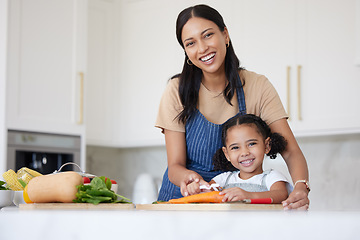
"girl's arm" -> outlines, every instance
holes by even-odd
[[[282,181],[278,181],[271,185],[270,191],[260,192],[248,192],[240,188],[236,187],[223,190],[223,191],[219,194],[224,195],[223,202],[230,201],[239,201],[245,199],[252,199],[267,198],[271,198],[273,199],[273,203],[280,203],[285,200],[288,196],[288,193],[286,187],[286,183]]]
[[[296,140],[290,128],[286,119],[280,119],[269,125],[272,132],[276,132],[281,134],[285,138],[287,142],[287,146],[284,152],[281,154],[287,165],[291,176],[294,183],[298,180],[308,180],[308,169],[306,161],[304,156],[301,150],[298,145]],[[299,183],[294,188],[293,192],[289,196],[283,203],[283,206],[287,209],[308,209],[309,206],[308,191],[305,184]]]
[[[168,176],[170,181],[177,186],[179,186],[182,194],[184,196],[200,193],[200,188],[194,188],[188,189],[187,185],[193,182],[198,182],[200,186],[200,184],[204,184],[208,185],[199,174],[186,168],[186,149],[185,132],[180,132],[164,129],[165,139],[166,145],[168,164]]]

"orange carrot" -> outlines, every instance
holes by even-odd
[[[223,198],[223,195],[219,195],[220,192],[218,191],[210,191],[212,192],[208,192],[192,195],[188,196],[177,199],[173,199],[169,200],[169,203],[175,204],[194,203],[221,203]]]

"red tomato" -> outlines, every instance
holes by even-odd
[[[90,183],[90,179],[87,177],[83,177],[84,184],[89,183]]]
[[[118,183],[114,180],[110,180],[112,184],[116,184]],[[105,184],[107,180],[107,177],[105,177]]]

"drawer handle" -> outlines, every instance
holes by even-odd
[[[291,71],[291,67],[289,66],[287,66],[287,111],[289,118],[290,121],[291,119],[291,110],[290,112],[291,107],[290,90],[290,83],[291,85],[290,81],[291,81],[290,77]]]
[[[302,67],[303,66],[299,65],[297,67],[297,89],[298,105],[298,120],[300,120],[301,122],[302,118],[301,103],[301,71]]]
[[[83,110],[84,104],[84,74],[83,72],[79,72],[80,80],[80,94],[79,98],[80,96],[79,107],[79,114],[78,125],[83,124],[83,114],[84,108]]]

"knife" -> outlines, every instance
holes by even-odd
[[[229,202],[226,203],[239,203],[256,204],[269,204],[273,203],[273,199],[271,198],[261,198],[257,199],[244,199],[239,201]]]

